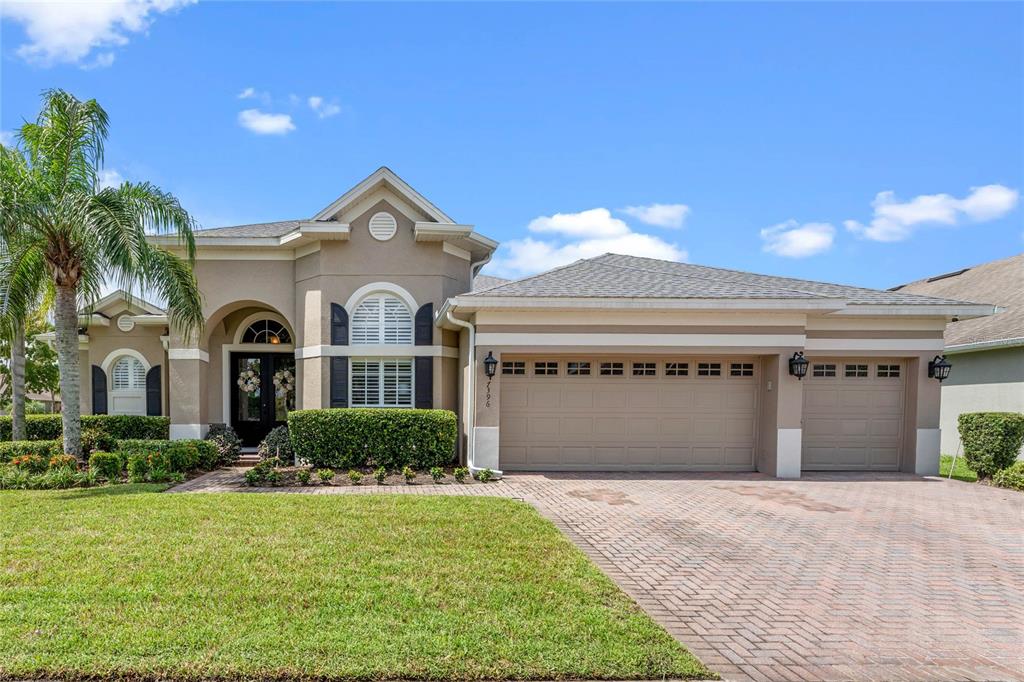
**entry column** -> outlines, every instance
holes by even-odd
[[[795,350],[784,353],[763,357],[764,379],[761,386],[760,431],[757,462],[758,471],[780,478],[799,478],[801,474],[802,456],[803,382],[789,374],[789,361]]]
[[[183,340],[176,334],[172,334],[168,351],[168,376],[170,427],[170,439],[203,438],[208,430],[207,399],[209,364],[209,356],[207,351],[194,342]]]
[[[473,442],[474,450],[472,465],[477,470],[486,469],[500,472],[499,449],[500,404],[500,353],[492,348],[477,346],[475,356],[475,366],[469,370],[473,373],[475,384],[475,409]],[[498,361],[494,378],[487,378],[484,361],[489,352],[493,353],[493,357]]]

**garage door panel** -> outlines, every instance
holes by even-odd
[[[729,377],[729,363],[723,360],[721,377],[667,376],[663,358],[623,358],[623,375],[607,376],[597,374],[602,358],[581,356],[572,361],[590,361],[594,374],[567,376],[567,360],[557,360],[557,375],[534,376],[534,358],[524,358],[528,374],[501,377],[500,466],[504,469],[601,469],[608,470],[653,469],[752,470],[756,429],[757,377]],[[633,362],[655,363],[655,376],[633,376]],[[697,359],[689,359],[689,370],[696,373]],[[741,358],[753,364],[754,358]]]
[[[898,469],[904,429],[905,372],[901,370],[900,377],[877,377],[877,364],[902,364],[898,359],[828,359],[837,366],[837,377],[805,377],[803,439],[803,469],[810,470],[893,470]],[[868,365],[867,377],[847,377],[844,373],[845,364]]]

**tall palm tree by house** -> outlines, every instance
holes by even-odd
[[[185,337],[198,331],[203,322],[200,296],[192,268],[195,253],[191,218],[175,197],[148,183],[123,182],[119,187],[100,187],[98,179],[108,127],[108,115],[95,100],[81,101],[61,89],[44,92],[42,109],[36,121],[22,126],[19,135],[24,147],[31,189],[24,194],[28,201],[11,202],[16,213],[17,235],[6,243],[5,268],[10,279],[0,294],[0,309],[19,305],[28,298],[31,274],[40,268],[54,288],[54,319],[62,401],[63,444],[66,453],[80,455],[80,425],[79,308],[97,300],[104,281],[129,291],[145,288],[166,299],[171,329]],[[176,234],[185,249],[187,260],[147,243],[147,234]]]

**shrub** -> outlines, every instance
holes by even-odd
[[[329,484],[333,480],[334,476],[334,470],[321,468],[317,471],[317,475],[322,484]]]
[[[6,465],[0,465],[0,489],[24,490],[29,488],[33,475],[28,470],[18,467]]]
[[[264,484],[269,484],[274,485],[280,483],[282,476],[274,467],[280,462],[275,458],[270,458],[261,461],[255,466],[246,471],[244,476],[247,484],[251,486],[258,486]]]
[[[83,431],[90,429],[96,429],[116,439],[168,439],[170,421],[169,417],[130,415],[82,415],[81,422]],[[28,440],[56,440],[61,438],[62,430],[61,414],[43,414],[41,415],[27,415],[26,420],[26,435]],[[12,431],[11,416],[0,416],[0,440],[10,440]]]
[[[432,467],[429,472],[432,479],[435,484],[439,484],[445,478],[445,474],[443,469],[439,467]]]
[[[10,461],[10,465],[16,468],[23,469],[31,473],[41,473],[47,469],[47,459],[42,456],[34,454],[25,454],[14,457]]]
[[[382,467],[377,467],[373,473],[373,477],[376,481],[378,485],[384,485],[387,477],[387,472],[386,468]]]
[[[262,460],[271,457],[277,457],[286,465],[291,465],[294,461],[294,453],[292,449],[287,426],[282,425],[271,430],[260,444],[258,448],[258,453]]]
[[[488,468],[485,468],[477,473],[476,478],[482,483],[487,483],[493,479],[493,471]]]
[[[22,455],[36,455],[47,460],[53,456],[63,454],[63,446],[61,442],[55,440],[53,441],[18,441],[0,442],[0,463],[7,462],[16,457]]]
[[[115,481],[119,479],[125,466],[125,461],[120,454],[97,451],[92,453],[89,459],[89,470],[94,472],[99,476],[109,481]]]
[[[311,470],[304,468],[296,471],[296,479],[300,485],[305,486],[310,484],[311,478]]]
[[[419,469],[449,464],[454,457],[457,432],[457,419],[453,412],[444,410],[343,408],[291,411],[287,417],[294,454],[316,466],[329,466],[337,468],[367,467],[371,458],[375,464],[393,470],[408,466]]]
[[[257,486],[262,483],[264,476],[263,472],[254,467],[252,467],[245,472],[244,477],[246,484],[250,486]]]
[[[219,454],[216,444],[210,441],[191,439],[171,440],[122,440],[117,442],[117,450],[124,453],[159,453],[167,458],[167,467],[170,472],[179,472],[186,473],[199,469],[210,469],[215,468]]]
[[[206,439],[214,443],[218,450],[217,466],[233,466],[241,455],[241,441],[231,426],[226,424],[212,424],[207,434]]]
[[[82,452],[87,455],[96,450],[109,452],[117,449],[117,439],[112,436],[108,433],[96,427],[90,427],[82,430],[81,440]]]
[[[412,484],[415,480],[417,475],[415,470],[408,466],[402,468],[401,474],[405,480],[406,484]]]
[[[146,481],[151,469],[149,458],[145,453],[131,453],[127,459],[127,472],[130,481],[134,483],[142,482]]]
[[[360,485],[363,475],[360,471],[353,469],[348,472],[348,477],[353,485]]]
[[[469,474],[469,469],[466,467],[456,467],[453,471],[453,476],[458,483],[464,483],[466,479]]]
[[[962,413],[958,419],[959,432],[968,466],[978,474],[979,478],[987,478],[993,476],[997,471],[1009,467],[1015,462],[1024,440],[1024,414],[1001,412]]]
[[[78,460],[73,455],[60,454],[62,455],[55,455],[50,458],[48,464],[48,469],[69,468],[77,471]]]
[[[993,483],[998,486],[1015,490],[1024,491],[1024,460],[1014,462],[1012,465],[997,472],[993,478]]]

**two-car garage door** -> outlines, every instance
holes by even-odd
[[[604,358],[583,356],[570,358],[503,358],[500,380],[500,462],[503,470],[751,470],[754,465],[755,423],[758,365],[755,358]]]

